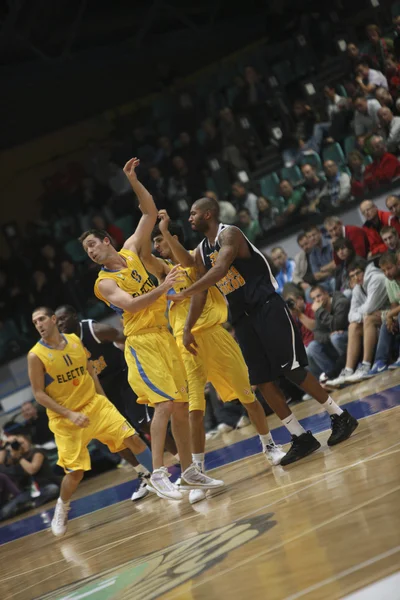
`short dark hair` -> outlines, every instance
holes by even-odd
[[[46,315],[46,316],[51,317],[56,314],[52,308],[45,306],[38,306],[32,311],[32,315],[37,312],[39,311],[43,311]]]
[[[63,310],[72,315],[77,316],[78,312],[72,305],[67,304],[63,304],[63,305],[58,306],[55,311],[55,313],[60,310]]]
[[[395,233],[395,234],[398,238],[398,232],[395,227],[391,226],[384,226],[380,231],[381,238],[383,234],[391,232],[391,233]]]
[[[346,248],[352,251],[355,256],[355,249],[353,243],[347,238],[338,238],[333,244],[333,248],[335,252],[336,252],[341,249]]]
[[[357,62],[356,67],[357,69],[360,66],[365,66],[370,67],[369,61],[364,58],[362,58]]]
[[[366,269],[368,265],[368,261],[360,256],[356,256],[353,261],[349,264],[348,269],[347,268],[348,272],[349,273],[357,269],[359,269],[364,272],[365,272]]]
[[[238,210],[238,214],[242,212],[244,212],[248,214],[250,217],[250,212],[248,208],[246,207],[242,207]]]
[[[82,233],[80,237],[78,238],[81,243],[83,243],[86,238],[90,235],[92,235],[102,241],[106,238],[107,238],[111,239],[110,235],[106,232],[108,231],[92,228]]]
[[[321,285],[319,284],[313,285],[310,291],[310,295],[313,291],[319,290],[325,293],[329,294],[328,290]]]
[[[306,237],[307,237],[305,232],[304,231],[300,233],[299,233],[297,237],[297,243],[299,244],[300,241]]]
[[[313,225],[310,225],[305,228],[305,234],[307,234],[311,232],[312,231],[316,230],[321,233],[321,231],[317,224]]]
[[[397,265],[398,263],[397,255],[393,253],[389,252],[387,252],[381,256],[379,262],[379,266],[381,267],[388,264]]]
[[[178,239],[179,242],[183,245],[184,245],[185,240],[182,226],[179,224],[175,222],[170,222],[169,225],[169,231],[172,236],[176,235]],[[159,227],[159,223],[157,223],[153,229],[151,236],[152,241],[155,237],[162,235],[162,234]]]

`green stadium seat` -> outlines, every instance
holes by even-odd
[[[293,185],[297,184],[303,179],[302,174],[298,166],[294,165],[295,166],[287,167],[283,167],[280,172],[280,178],[289,180]]]
[[[348,157],[349,153],[355,149],[356,144],[356,140],[355,136],[349,136],[345,138],[344,145],[345,149],[346,157]]]
[[[346,160],[342,149],[340,144],[336,143],[330,145],[324,149],[322,153],[324,161],[329,160],[336,162],[339,166],[346,164]]]
[[[206,179],[206,182],[207,190],[212,191],[218,194],[217,186],[216,185],[214,179],[210,176],[209,175]]]
[[[125,238],[126,239],[132,235],[133,231],[133,219],[131,215],[126,215],[128,216],[121,217],[117,219],[114,221],[114,225],[118,227],[123,231]]]
[[[262,177],[259,181],[261,193],[264,196],[268,198],[273,197],[277,197],[279,194],[279,183],[280,181],[278,176],[275,172]]]
[[[302,165],[307,164],[314,166],[317,171],[323,170],[322,169],[322,165],[320,157],[317,153],[312,153],[314,154],[304,155],[302,159]]]
[[[64,244],[64,249],[66,253],[67,253],[74,263],[81,263],[86,261],[87,255],[83,248],[81,243],[76,239],[72,239]]]
[[[286,202],[284,198],[280,196],[276,197],[269,197],[269,199],[271,203],[271,205],[279,210],[279,214],[281,214],[285,211],[286,207]]]
[[[288,60],[284,60],[279,62],[272,66],[272,70],[281,85],[284,86],[294,81],[296,77],[295,78],[294,70],[290,61]]]
[[[347,92],[345,88],[342,84],[337,84],[336,86],[336,90],[338,94],[342,97],[347,98],[348,96]]]

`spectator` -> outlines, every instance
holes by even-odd
[[[357,76],[356,80],[362,93],[369,97],[373,97],[375,91],[377,87],[381,87],[388,90],[388,83],[386,78],[381,71],[378,71],[374,69],[371,69],[366,61],[361,61],[358,65],[356,71],[358,76]]]
[[[103,230],[107,232],[114,243],[113,244],[117,250],[120,250],[124,244],[125,238],[123,231],[117,226],[115,224],[109,223],[106,220],[102,215],[98,214],[93,216],[92,221],[92,227],[96,229]]]
[[[61,283],[60,295],[65,303],[71,304],[77,308],[77,310],[83,314],[85,311],[88,299],[91,297],[92,291],[91,283],[87,280],[86,276],[81,276],[72,260],[64,260],[61,265],[61,271],[60,276],[62,284]]]
[[[338,110],[332,116],[331,124],[327,132],[326,143],[332,143],[337,142],[343,145],[345,138],[348,137],[349,133],[352,129],[352,123],[354,116],[354,111],[351,100],[347,98],[340,98],[337,105]]]
[[[349,265],[353,262],[356,257],[354,246],[350,240],[344,237],[338,237],[333,243],[334,255],[338,257],[339,263],[336,269],[335,280],[335,290],[342,292],[347,297],[351,297],[352,293],[352,285],[349,276],[348,269]]]
[[[150,166],[148,173],[149,177],[148,186],[149,191],[153,197],[158,210],[165,209],[167,208],[168,200],[167,196],[168,184],[167,178],[162,174],[158,166]]]
[[[50,441],[54,441],[54,436],[49,428],[48,421],[48,417],[45,409],[37,406],[35,402],[29,401],[22,403],[21,410],[21,414],[25,422],[25,427],[28,428],[29,434],[32,441],[35,445],[43,445]]]
[[[269,199],[262,196],[257,198],[258,215],[258,219],[259,223],[262,233],[265,233],[276,226],[277,222],[277,218],[279,214],[279,208],[272,206],[272,205]]]
[[[381,237],[380,232],[383,226],[392,225],[392,221],[394,224],[394,217],[388,212],[379,210],[371,200],[365,200],[360,205],[360,210],[365,219],[366,219],[363,225],[363,229],[364,229],[368,238],[370,250],[369,257],[375,256],[386,252],[386,247]]]
[[[393,42],[388,38],[381,38],[381,32],[379,27],[375,24],[371,24],[366,27],[366,32],[370,43],[370,47],[368,54],[370,57],[381,71],[384,71],[385,67],[385,62],[389,54],[393,49]]]
[[[350,176],[345,172],[339,172],[339,169],[336,163],[332,160],[328,160],[323,164],[327,182],[326,184],[327,188],[327,193],[330,199],[331,205],[335,207],[349,200],[351,192],[351,185]]]
[[[371,368],[371,364],[377,342],[377,329],[381,324],[381,311],[388,307],[388,298],[385,285],[385,275],[373,263],[369,263],[361,257],[357,257],[349,266],[349,276],[355,286],[353,291],[349,316],[348,343],[346,365],[338,377],[327,381],[327,385],[334,387],[339,387],[345,383],[355,383],[367,378]],[[363,346],[363,361],[356,370],[358,359]]]
[[[293,278],[295,266],[295,262],[293,259],[289,259],[285,251],[282,247],[276,247],[271,250],[271,256],[273,263],[277,270],[277,275],[276,273],[275,278],[278,284],[277,293],[282,294],[283,290],[285,284],[293,281]]]
[[[373,136],[370,141],[371,154],[373,158],[373,162],[369,165],[366,166],[364,177],[365,186],[369,189],[375,189],[381,185],[387,184],[400,175],[400,163],[394,155],[387,152],[385,144],[381,136]]]
[[[60,252],[52,242],[46,242],[40,249],[41,258],[39,262],[41,269],[45,272],[47,277],[50,282],[55,283],[59,280],[59,272],[60,266],[62,261],[65,257],[64,253]]]
[[[390,226],[386,226],[381,229],[380,235],[389,253],[396,254],[400,251],[400,240],[398,232],[394,227]]]
[[[392,214],[393,218],[390,223],[391,225],[395,227],[400,235],[400,229],[399,225],[400,217],[400,197],[392,194],[387,197],[386,201],[386,205],[391,214]]]
[[[249,114],[249,115],[265,144],[268,140],[268,123],[269,117],[266,106],[266,102],[268,98],[267,90],[260,75],[253,66],[247,66],[244,71],[245,81],[245,86],[237,98],[236,106],[240,107],[240,111]]]
[[[199,171],[205,167],[204,153],[195,139],[191,137],[189,133],[183,130],[179,135],[179,154],[187,164],[189,170],[197,169]]]
[[[256,239],[261,233],[260,227],[258,221],[259,220],[252,220],[250,212],[245,206],[238,211],[238,226],[251,243],[254,243]]]
[[[391,308],[382,317],[382,324],[380,329],[378,342],[374,364],[368,375],[374,376],[386,370],[388,367],[393,349],[395,338],[399,331],[400,319],[400,269],[397,255],[387,253],[380,258],[379,265],[386,277],[385,281],[386,289]],[[390,368],[396,368],[400,367],[400,355],[394,364]]]
[[[399,97],[400,77],[400,66],[395,60],[392,55],[387,58],[386,63],[386,75],[388,80],[389,90],[390,94],[395,98]]]
[[[330,291],[334,292],[334,280],[332,275],[335,270],[335,264],[333,258],[333,251],[330,240],[324,239],[321,232],[317,226],[313,225],[307,228],[306,233],[312,247],[310,255],[310,263],[312,272],[315,279]]]
[[[352,242],[356,254],[364,258],[367,258],[369,248],[367,235],[364,230],[360,227],[349,225],[344,226],[340,218],[336,216],[330,216],[325,219],[324,226],[328,235],[330,236],[332,244],[339,239],[346,238]],[[334,260],[336,265],[339,265],[341,261],[334,251]]]
[[[324,85],[324,94],[327,101],[326,109],[329,121],[332,121],[333,116],[339,111],[339,103],[343,98],[337,94],[334,86],[328,85]]]
[[[303,100],[295,100],[293,107],[293,111],[295,124],[295,128],[290,140],[287,141],[289,146],[290,147],[283,152],[283,157],[286,166],[291,166],[301,158],[303,151],[311,149],[311,139],[313,135],[314,127],[316,120],[315,115],[310,106],[308,106]]]
[[[387,148],[388,152],[395,153],[395,154],[399,152],[400,140],[400,117],[395,117],[389,107],[383,107],[378,111],[378,115],[381,125],[381,129]]]
[[[222,136],[222,141],[223,147],[222,158],[227,162],[231,164],[235,171],[245,170],[249,169],[248,164],[241,152],[247,145],[243,131],[239,125],[235,116],[229,107],[224,107],[220,112],[220,129]]]
[[[359,47],[354,43],[349,43],[347,46],[348,69],[349,74],[353,74],[357,66],[360,61],[367,61],[372,67],[373,62],[367,54],[361,53]]]
[[[232,192],[235,202],[237,210],[242,208],[246,208],[249,212],[253,220],[258,220],[257,196],[253,193],[247,190],[244,184],[240,181],[236,181],[232,186]]]
[[[32,276],[33,281],[32,282],[31,293],[35,306],[41,306],[46,305],[53,306],[57,306],[62,300],[60,296],[60,279],[55,285],[54,281],[50,281],[44,271],[40,269],[35,269]]]
[[[158,150],[155,156],[155,163],[159,168],[162,174],[166,177],[172,177],[174,170],[173,165],[174,149],[171,141],[168,136],[161,136],[158,140]]]
[[[352,174],[351,181],[351,196],[363,196],[364,192],[364,175],[365,171],[364,158],[362,154],[357,150],[354,150],[349,153],[348,158],[348,162],[350,170]]]
[[[222,157],[222,137],[221,133],[217,129],[212,119],[208,118],[203,121],[201,128],[204,135],[204,139],[203,144],[204,150],[207,156],[212,157]]]
[[[311,288],[316,282],[311,269],[309,257],[312,247],[312,246],[308,237],[305,232],[298,234],[297,242],[301,249],[299,253],[295,257],[295,267],[293,275],[293,283],[300,286],[303,290],[308,300]]]
[[[173,163],[174,175],[169,179],[168,188],[168,197],[170,202],[174,205],[175,210],[181,214],[182,221],[189,212],[189,206],[195,199],[200,197],[204,188],[204,183],[202,175],[195,170],[189,171],[188,167],[184,160],[179,156],[175,156],[172,161]]]
[[[322,211],[329,203],[329,198],[327,194],[327,188],[325,182],[319,178],[314,167],[308,164],[304,164],[301,168],[304,178],[305,195],[306,205],[301,207],[300,212],[301,214],[314,213],[319,212],[320,208]]]
[[[375,99],[370,99],[360,96],[354,102],[355,111],[354,126],[354,131],[356,136],[366,136],[378,130],[379,125],[378,112],[381,107],[379,102]]]
[[[394,105],[393,98],[387,89],[383,88],[377,88],[375,93],[375,97],[379,102],[382,107],[388,107],[392,110]]]
[[[284,292],[284,299],[287,303],[288,307],[295,322],[301,334],[302,340],[307,352],[307,356],[309,361],[309,369],[315,377],[319,377],[323,369],[314,360],[311,352],[309,356],[308,348],[314,339],[313,329],[315,328],[315,318],[314,313],[309,302],[305,302],[302,292],[297,289],[293,288],[288,292]]]
[[[214,191],[209,190],[204,193],[205,196],[214,200],[218,202],[219,206],[219,215],[221,222],[227,224],[231,224],[235,223],[237,214],[236,210],[232,203],[225,200],[220,200],[217,195]]]
[[[303,201],[304,191],[302,188],[294,189],[293,186],[289,180],[284,179],[280,181],[279,188],[280,194],[285,200],[286,206],[285,210],[282,214],[281,217],[285,220],[293,217],[300,212],[300,209]]]

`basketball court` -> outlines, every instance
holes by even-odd
[[[121,468],[84,482],[72,505],[68,532],[64,538],[55,539],[49,530],[53,504],[0,526],[0,596],[2,600],[43,598],[54,600],[104,600],[141,599],[214,600],[252,598],[273,600],[400,599],[400,407],[400,371],[390,372],[333,394],[336,400],[360,420],[360,426],[349,440],[331,450],[326,446],[329,430],[329,419],[316,402],[310,401],[294,407],[294,412],[306,429],[311,429],[322,443],[322,448],[310,457],[286,468],[269,466],[260,451],[259,442],[251,426],[208,442],[206,464],[214,476],[225,479],[226,489],[191,507],[187,498],[180,502],[163,500],[151,495],[134,504],[129,499],[134,487],[129,468]],[[274,415],[268,420],[277,443],[288,443],[288,434]]]

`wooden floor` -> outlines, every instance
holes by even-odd
[[[227,490],[191,507],[186,499],[180,502],[165,501],[152,496],[136,504],[125,501],[72,520],[67,535],[61,539],[54,539],[49,531],[43,531],[0,546],[0,599],[28,600],[40,597],[74,600],[88,597],[96,600],[135,599],[217,600],[251,598],[274,600],[305,598],[309,600],[330,600],[344,598],[349,594],[398,571],[400,563],[400,406],[363,419],[353,438],[332,450],[325,444],[329,431],[317,435],[323,446],[322,450],[285,470],[281,467],[269,468],[263,456],[259,455],[228,464],[212,472],[225,480]],[[340,403],[400,384],[400,373],[395,372],[335,394]],[[130,479],[129,469],[118,469],[83,484],[80,497]],[[218,448],[254,435],[252,427],[216,439],[209,448]],[[313,401],[294,407],[299,419],[319,411],[318,407]],[[400,599],[399,586],[392,596],[390,600]],[[279,426],[274,416],[270,421],[271,428]]]

